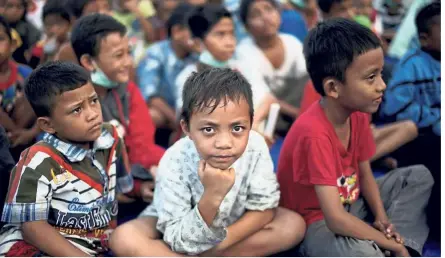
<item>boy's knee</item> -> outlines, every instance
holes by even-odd
[[[418,175],[419,180],[418,181],[431,187],[434,185],[434,179],[430,171],[426,166],[422,165],[415,165],[411,167],[413,171],[416,175]]]
[[[150,217],[144,217],[126,223],[116,228],[110,237],[109,241],[109,245],[112,250],[118,255],[128,256],[140,243],[141,240],[157,240],[160,236],[156,229],[156,218]]]
[[[276,217],[275,215],[273,226],[273,230],[275,230],[277,234],[277,240],[278,238],[282,244],[287,248],[291,248],[299,244],[303,240],[306,230],[306,224],[304,220],[301,215],[290,210],[281,207],[277,209]]]
[[[403,127],[405,131],[409,138],[413,140],[414,139],[418,136],[418,128],[416,124],[413,121],[409,120],[408,120],[403,122]]]
[[[131,231],[135,228],[133,226],[130,222],[116,228],[113,232],[110,237],[109,242],[110,249],[118,255],[122,254],[121,253],[131,249],[134,242],[129,239],[133,239],[129,237],[133,232]]]

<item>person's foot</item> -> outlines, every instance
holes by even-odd
[[[386,157],[382,162],[384,166],[392,170],[392,169],[396,169],[398,167],[398,163],[397,160],[391,157]]]

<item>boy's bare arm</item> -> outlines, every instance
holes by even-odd
[[[31,222],[26,222],[22,224],[23,237],[26,242],[38,248],[38,249],[51,256],[59,257],[64,256],[73,256],[88,257],[89,255],[74,246],[50,225],[45,221],[35,221]]]
[[[300,109],[293,106],[286,102],[282,100],[279,100],[278,102],[280,106],[281,110],[282,113],[287,115],[293,118],[297,118],[298,117],[300,113]]]
[[[19,129],[17,125],[15,123],[3,109],[4,108],[0,108],[0,125],[4,127],[8,132],[13,132]]]
[[[148,102],[149,107],[154,107],[160,111],[166,118],[168,122],[170,127],[175,130],[177,129],[176,126],[176,114],[175,110],[166,103],[166,101],[161,98],[157,97],[153,97],[155,98],[151,98]]]
[[[318,199],[328,228],[334,233],[339,235],[374,241],[379,247],[396,253],[397,256],[403,255],[406,251],[406,248],[392,239],[388,239],[380,232],[367,224],[358,218],[345,211],[340,201],[338,190],[336,186],[316,185],[315,188]]]

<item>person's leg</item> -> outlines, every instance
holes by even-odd
[[[223,256],[233,257],[236,256],[250,256],[254,257],[259,256],[267,256],[287,250],[295,246],[301,242],[304,237],[306,227],[303,218],[298,214],[284,208],[278,208],[275,216],[273,220],[261,230],[244,240],[234,245],[224,252],[223,251]]]
[[[323,220],[312,223],[307,229],[305,238],[300,248],[300,253],[305,257],[384,257],[384,255],[377,245],[373,241],[367,240],[363,240],[350,237],[339,236],[330,231],[324,220]]]
[[[374,161],[394,151],[409,142],[413,140],[417,137],[418,133],[417,127],[413,121],[405,121],[397,122],[378,127],[373,128],[373,134],[376,145],[376,152],[370,161]]]
[[[427,224],[426,209],[434,182],[432,175],[427,168],[421,165],[397,169],[392,171],[381,178],[377,179],[383,203],[390,221],[405,240],[405,245],[415,251],[421,256],[423,247],[428,236],[429,230]]]
[[[109,241],[109,245],[111,249],[116,256],[162,256],[160,257],[169,256],[181,256],[181,255],[173,252],[168,245],[161,240],[161,234],[156,229],[157,218],[153,217],[142,217],[126,223],[118,227],[112,234]]]

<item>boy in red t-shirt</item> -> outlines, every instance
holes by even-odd
[[[432,176],[424,166],[416,166],[395,170],[376,181],[373,176],[369,161],[376,149],[369,123],[369,114],[377,111],[386,86],[381,77],[384,60],[380,40],[369,30],[355,22],[343,19],[332,19],[320,24],[309,33],[304,48],[308,71],[318,93],[323,96],[321,101],[312,105],[293,125],[284,142],[278,167],[278,178],[281,190],[281,205],[298,212],[303,216],[308,226],[305,238],[300,249],[304,256],[383,256],[386,251],[397,256],[420,255],[429,231],[424,210],[427,205],[433,183]]]

